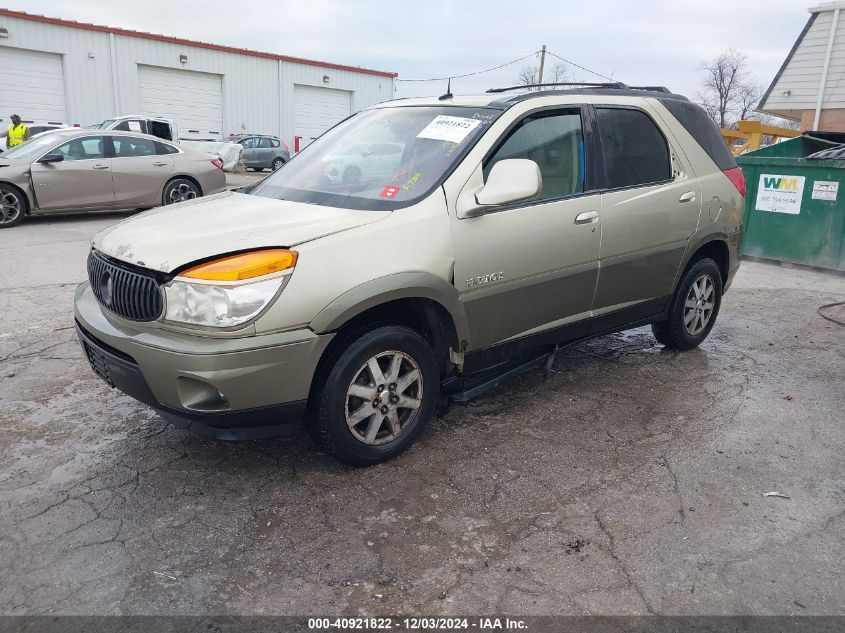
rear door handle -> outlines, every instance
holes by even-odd
[[[109,169],[109,165],[102,165],[98,164],[93,166],[93,169],[98,170]]]
[[[598,219],[598,212],[594,210],[593,211],[583,212],[579,214],[575,217],[574,224],[588,224],[596,222]]]
[[[695,192],[691,191],[686,192],[680,196],[679,201],[681,203],[683,203],[695,201],[696,197]]]

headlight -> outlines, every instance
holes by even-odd
[[[192,325],[218,327],[231,327],[245,323],[255,317],[272,302],[284,288],[296,264],[297,252],[285,249],[266,249],[222,258],[196,266],[182,272],[165,286],[166,306],[164,320]]]

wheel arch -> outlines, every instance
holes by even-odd
[[[715,233],[702,236],[690,243],[685,256],[676,274],[672,289],[674,293],[684,273],[692,263],[705,257],[709,257],[715,261],[721,273],[723,286],[728,282],[730,271],[730,250],[727,233]]]
[[[0,185],[13,189],[21,195],[26,203],[25,215],[29,215],[31,213],[32,209],[36,207],[34,198],[23,188],[19,185],[8,181],[0,181]]]
[[[332,343],[344,339],[340,334],[378,324],[392,324],[409,326],[422,334],[432,346],[438,358],[448,365],[449,348],[459,350],[462,344],[468,337],[468,327],[465,314],[456,289],[453,285],[433,275],[420,273],[401,273],[370,281],[348,291],[334,300],[320,312],[310,324],[310,328],[318,334],[335,332],[339,334]],[[328,349],[323,352],[323,359],[330,353]]]

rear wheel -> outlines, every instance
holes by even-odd
[[[668,347],[685,350],[697,347],[709,334],[715,322],[720,308],[722,292],[722,278],[719,268],[712,259],[704,258],[694,262],[687,270],[677,288],[670,307],[668,320],[652,324],[652,330],[658,342]]]
[[[428,343],[415,331],[403,326],[383,326],[367,332],[351,335],[338,346],[324,364],[326,369],[317,379],[316,388],[310,403],[306,426],[311,436],[324,451],[345,462],[356,465],[369,465],[395,457],[411,445],[434,413],[439,391],[439,377],[435,357]]]
[[[18,190],[6,185],[0,184],[0,228],[9,228],[18,224],[22,221],[27,209],[27,203],[25,197]]]
[[[275,171],[281,168],[285,163],[284,159],[277,157],[278,158],[274,159],[271,166],[273,171]]]
[[[202,196],[200,190],[197,184],[190,180],[183,178],[175,178],[167,183],[164,189],[163,196],[163,205],[167,205],[189,200]]]

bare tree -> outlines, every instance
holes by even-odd
[[[736,111],[739,120],[743,120],[751,118],[759,118],[756,112],[756,108],[762,97],[764,91],[761,85],[750,81],[740,84],[737,90],[736,101]]]
[[[703,76],[702,89],[698,94],[698,101],[718,125],[723,128],[728,127],[735,122],[731,120],[740,101],[740,95],[744,85],[748,84],[747,58],[744,54],[734,49],[724,52],[708,63],[702,63]]]
[[[556,62],[552,67],[546,66],[544,69],[543,83],[557,83],[569,81],[571,77],[567,63],[561,62]],[[519,85],[530,85],[539,83],[539,66],[525,66],[520,71],[518,77]]]

